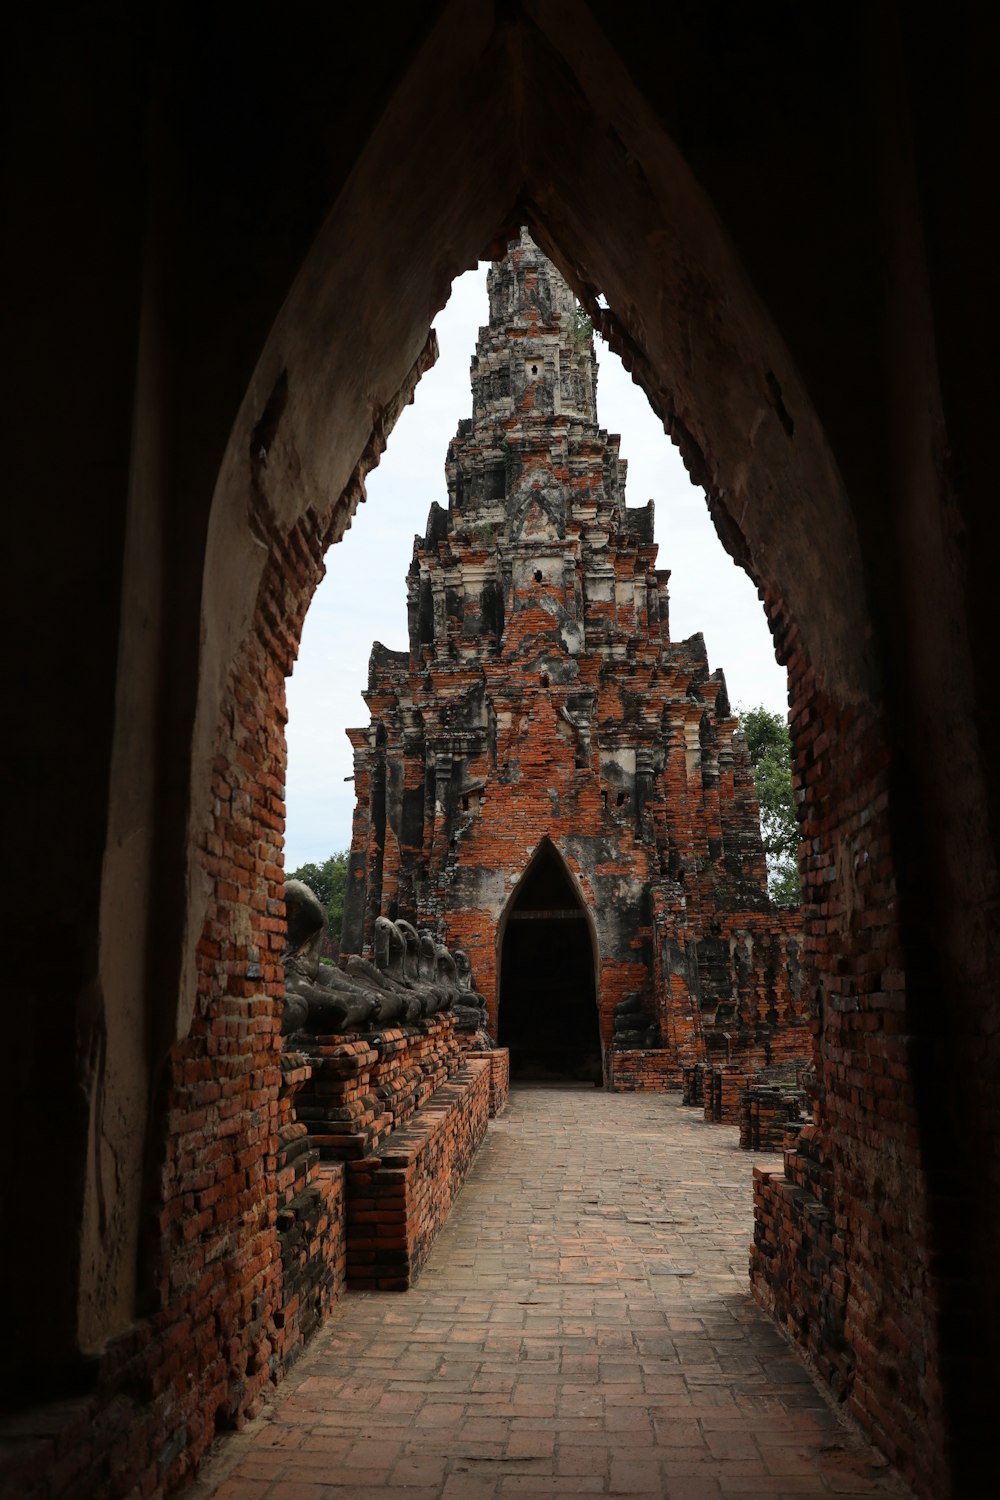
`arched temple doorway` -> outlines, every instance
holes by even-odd
[[[499,1043],[510,1049],[512,1077],[527,1079],[554,1079],[601,1082],[603,1075],[596,992],[596,955],[590,918],[564,862],[550,841],[544,839],[511,897],[499,931]]]

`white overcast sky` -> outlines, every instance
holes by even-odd
[[[423,533],[431,502],[447,505],[444,466],[447,447],[461,417],[471,416],[470,366],[479,326],[487,321],[486,264],[455,281],[450,300],[435,324],[440,347],[439,363],[419,382],[414,403],[401,414],[380,464],[367,480],[368,501],[360,507],[346,536],[327,556],[327,576],[317,591],[305,621],[299,658],[288,684],[288,754],[285,868],[290,871],[350,846],[353,805],[352,754],[344,729],[369,722],[362,697],[373,640],[395,649],[407,648],[405,580],[415,533]],[[670,569],[670,624],[672,640],[703,632],[711,666],[724,668],[731,702],[751,707],[761,703],[784,717],[787,710],[787,674],[776,664],[764,613],[751,581],[727,556],[711,525],[703,492],[691,485],[678,454],[616,356],[598,340],[598,413],[602,427],[621,435],[621,455],[628,461],[627,500],[633,507],[654,498],[658,566]]]

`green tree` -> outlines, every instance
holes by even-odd
[[[592,320],[582,307],[577,303],[569,323],[569,332],[580,347],[584,350],[588,347],[594,331]]]
[[[326,940],[338,953],[346,887],[349,850],[344,850],[335,853],[320,865],[308,863],[289,873],[286,878],[299,880],[308,886],[316,895],[326,910],[327,916]]]
[[[738,710],[753,767],[760,812],[760,821],[768,871],[768,887],[772,900],[781,905],[799,904],[801,898],[801,885],[797,857],[799,837],[791,765],[791,738],[787,723],[778,715],[761,706]]]

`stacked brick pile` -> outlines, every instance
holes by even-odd
[[[391,1117],[390,1129],[394,1130],[427,1102],[461,1065],[463,1052],[456,1038],[454,1017],[447,1013],[408,1025],[366,1035],[377,1056],[377,1060],[370,1073],[370,1087]]]
[[[307,1089],[303,1089],[298,1106],[298,1114],[324,1159],[346,1160],[366,1154],[387,1136],[391,1128],[392,1117],[370,1087],[371,1070],[378,1060],[378,1054],[367,1039],[318,1038],[309,1047],[312,1075]]]
[[[370,1156],[348,1164],[348,1236],[347,1273],[351,1287],[403,1291],[412,1284],[460,1188],[474,1154],[486,1132],[490,1110],[492,1068],[487,1054],[469,1054],[456,1077],[436,1091],[432,1101]]]
[[[801,1122],[809,1105],[805,1090],[754,1082],[742,1092],[739,1115],[741,1148],[760,1151],[781,1151],[790,1124]]]
[[[702,1063],[691,1064],[682,1070],[682,1098],[685,1105],[702,1109],[705,1120],[714,1123],[739,1124],[741,1132],[741,1146],[750,1149],[781,1150],[787,1123],[804,1119],[808,1109],[809,1094],[803,1082],[804,1068],[787,1061],[781,1064],[749,1071],[737,1064],[709,1065]]]
[[[827,1155],[823,1137],[818,1126],[813,1123],[806,1123],[799,1130],[791,1132],[785,1143],[784,1158],[784,1176],[797,1187],[805,1190],[819,1202],[828,1202],[832,1187],[832,1168]]]
[[[704,1119],[708,1122],[716,1123],[735,1124],[740,1120],[741,1096],[754,1077],[738,1065],[727,1064],[706,1069],[703,1075],[703,1098],[702,1103]]]
[[[682,1067],[682,1101],[685,1106],[699,1108],[703,1107],[706,1066],[702,1063],[695,1063]]]
[[[320,1162],[309,1185],[278,1213],[277,1224],[284,1280],[284,1307],[274,1317],[280,1335],[275,1341],[286,1368],[311,1335],[325,1318],[344,1289],[346,1274],[346,1253],[344,1211],[344,1169],[341,1163]]]
[[[485,1131],[494,1098],[498,1110],[506,1100],[507,1053],[466,1054],[456,1037],[454,1016],[447,1012],[406,1025],[352,1036],[319,1037],[307,1043],[307,1056],[290,1056],[287,1077],[296,1081],[296,1118],[281,1127],[291,1155],[288,1171],[304,1159],[322,1156],[324,1169],[347,1176],[344,1187],[336,1177],[340,1220],[329,1227],[329,1241],[316,1260],[329,1256],[353,1285],[404,1290],[418,1273]],[[312,1198],[303,1194],[279,1221],[287,1236],[296,1292],[307,1298],[311,1288],[304,1245],[311,1234],[313,1254],[320,1249],[307,1211]]]

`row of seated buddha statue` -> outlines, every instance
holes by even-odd
[[[455,1014],[458,1032],[470,1033],[474,1050],[488,1050],[493,1044],[486,1031],[486,1000],[474,989],[470,961],[462,949],[451,951],[426,931],[420,933],[407,921],[379,917],[376,922],[373,960],[346,954],[335,963],[321,958],[321,945],[326,926],[326,912],[314,892],[302,882],[290,878],[284,888],[288,934],[282,958],[285,970],[285,1001],[282,1023],[282,1034],[332,1035],[411,1023],[446,1010]]]

